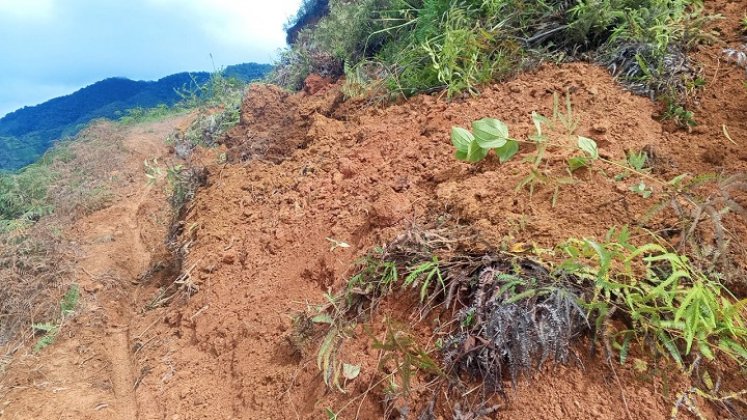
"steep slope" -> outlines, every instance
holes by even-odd
[[[2,384],[7,418],[246,418],[323,418],[333,411],[341,418],[416,418],[435,394],[447,395],[443,388],[433,389],[425,375],[413,377],[410,395],[398,394],[385,384],[392,367],[381,366],[382,353],[371,344],[383,338],[393,319],[402,322],[421,346],[434,346],[438,318],[421,320],[415,310],[416,300],[405,295],[384,302],[365,324],[353,327],[337,358],[361,367],[360,376],[340,384],[346,393],[327,388],[316,365],[316,344],[299,342],[293,315],[327,302],[324,294],[345,288],[359,257],[418,225],[456,222],[479,230],[488,247],[533,244],[543,251],[570,237],[602,238],[612,225],[637,224],[657,200],[631,191],[632,180],[599,170],[577,172],[572,183],[538,185],[533,194],[518,186],[532,167],[520,158],[501,164],[495,156],[475,165],[455,160],[448,130],[488,115],[508,122],[512,135],[523,138],[532,132],[531,111],[552,114],[554,92],[570,93],[579,134],[595,138],[601,155],[614,162],[623,161],[628,151],[650,150],[652,174],[667,180],[684,173],[747,171],[744,72],[721,63],[721,46],[715,45],[699,53],[707,81],[696,116],[701,124],[690,133],[658,120],[654,103],[623,90],[604,69],[584,64],[551,66],[484,89],[481,97],[448,102],[437,95],[425,95],[381,108],[362,101],[344,101],[339,85],[308,83],[306,92],[291,94],[273,86],[257,85],[247,90],[240,122],[219,149],[204,151],[191,162],[207,166],[207,185],[199,191],[168,236],[173,254],[167,255],[161,240],[167,236],[165,195],[143,183],[132,184],[113,206],[79,222],[71,231],[86,250],[79,263],[86,305],[54,347],[12,364]],[[503,399],[470,387],[459,394],[487,402],[481,406],[438,405],[434,417],[529,419],[668,418],[679,397],[690,391],[692,378],[637,353],[640,362],[608,367],[602,358],[588,355],[588,343],[580,341],[569,365],[547,365],[524,378]],[[148,156],[165,156],[146,126],[127,138],[153,146]],[[724,392],[746,388],[744,375],[737,367],[719,384]],[[548,167],[562,174],[567,166],[562,147],[548,148]],[[746,220],[729,215],[724,222],[735,239],[747,237]],[[726,25],[735,27],[743,11],[738,3],[723,3]],[[709,418],[726,418],[728,413],[700,402],[702,412]],[[143,156],[135,153],[127,172],[135,177]],[[727,256],[745,272],[744,252]],[[657,219],[644,226],[652,230],[669,226]],[[522,145],[519,157],[529,157],[533,147]],[[168,130],[161,125],[155,132],[162,137]]]
[[[652,203],[628,191],[628,185],[596,172],[581,176],[575,185],[563,187],[553,207],[553,188],[539,188],[530,201],[526,192],[515,189],[525,175],[527,163],[489,161],[475,168],[453,159],[448,133],[452,124],[462,124],[489,114],[510,122],[513,132],[531,133],[530,111],[550,112],[553,91],[571,90],[576,114],[582,120],[580,132],[597,138],[606,157],[622,160],[626,151],[653,145],[664,163],[656,169],[673,176],[683,171],[714,170],[708,158],[691,158],[701,146],[706,157],[711,149],[707,133],[688,134],[663,128],[653,117],[654,104],[625,92],[602,70],[585,64],[559,67],[550,67],[488,90],[479,99],[453,104],[427,96],[384,109],[359,108],[349,102],[339,106],[337,86],[313,95],[290,95],[271,87],[252,88],[246,98],[242,126],[227,142],[230,165],[209,168],[210,185],[199,194],[184,223],[195,228],[183,239],[190,247],[184,266],[196,292],[185,304],[161,311],[165,323],[152,327],[153,345],[141,352],[141,367],[148,370],[138,395],[141,409],[166,418],[188,412],[196,418],[215,416],[223,418],[319,418],[327,406],[346,418],[382,418],[386,397],[377,386],[377,352],[371,349],[369,334],[383,335],[382,318],[372,320],[373,331],[355,330],[356,339],[342,349],[341,360],[362,366],[362,375],[348,386],[348,395],[327,392],[316,367],[314,349],[306,357],[293,346],[292,314],[324,301],[323,293],[345,287],[353,262],[370,248],[390,240],[413,223],[454,218],[477,228],[494,243],[533,243],[546,249],[569,237],[602,237],[611,226],[634,223]],[[598,359],[588,359],[579,347],[577,366],[548,368],[524,383],[505,402],[497,401],[500,418],[667,418],[676,395],[689,386],[675,375],[669,395],[641,378],[631,366],[620,366],[616,380]],[[727,154],[719,167],[731,171],[745,169],[744,155]],[[423,407],[431,392],[420,383],[409,400],[412,410]],[[417,319],[403,318],[408,311],[403,308],[383,311],[388,315],[417,326]],[[720,113],[739,137],[747,133],[740,122]],[[345,242],[352,247],[331,249],[332,240]]]

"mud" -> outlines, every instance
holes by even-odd
[[[628,151],[650,150],[655,176],[668,180],[683,173],[736,172],[747,170],[747,94],[744,70],[723,62],[719,44],[697,52],[707,83],[694,107],[698,125],[691,133],[659,120],[661,110],[648,99],[627,93],[603,69],[587,64],[547,65],[510,81],[488,87],[480,97],[449,102],[437,95],[416,97],[404,103],[383,107],[360,100],[344,100],[339,87],[317,77],[307,90],[293,95],[271,86],[253,85],[244,99],[240,126],[232,131],[219,151],[206,151],[207,183],[185,212],[179,243],[183,252],[182,277],[186,274],[195,289],[155,308],[148,306],[175,274],[133,285],[159,258],[165,258],[166,198],[156,189],[137,186],[124,190],[118,203],[75,224],[69,233],[79,238],[87,259],[79,262],[86,306],[49,351],[17,361],[4,380],[4,417],[10,418],[283,419],[324,417],[326,407],[339,412],[341,418],[382,418],[386,411],[377,364],[380,356],[361,326],[339,356],[347,363],[361,365],[361,375],[345,386],[346,394],[325,388],[312,352],[303,353],[293,341],[292,315],[324,301],[324,293],[344,287],[356,259],[415,223],[449,220],[477,227],[493,245],[525,243],[548,249],[570,237],[601,238],[611,227],[638,223],[656,201],[630,192],[631,178],[615,180],[616,168],[605,167],[577,172],[572,183],[539,185],[532,193],[518,186],[529,172],[532,146],[522,145],[518,157],[502,165],[494,156],[476,165],[456,161],[448,135],[453,124],[468,127],[471,121],[490,115],[508,123],[512,137],[525,138],[532,133],[531,111],[552,115],[554,93],[569,93],[579,125],[575,133],[595,139],[604,158],[623,162]],[[600,359],[587,356],[585,343],[579,343],[575,364],[548,367],[523,381],[503,399],[493,397],[494,418],[644,418],[667,419],[678,394],[690,387],[678,374],[642,372],[629,363],[611,370]],[[737,2],[715,2],[710,7],[726,16],[718,24],[728,45],[742,43],[734,30],[744,10]],[[427,328],[409,318],[406,302],[388,305],[372,322],[372,334],[382,334],[385,315],[413,325],[428,345]],[[411,398],[388,405],[400,410],[420,408],[434,390],[416,381]],[[545,168],[558,177],[564,176],[568,152],[561,148],[549,148]],[[747,233],[743,219],[726,220],[735,235]],[[139,139],[155,147],[164,126]],[[139,145],[131,149],[136,162],[142,162]],[[214,157],[225,150],[228,162],[217,162]],[[113,272],[111,284],[101,281],[106,272]],[[723,136],[724,125],[734,143]],[[744,267],[742,255],[732,256]]]

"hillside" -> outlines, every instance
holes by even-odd
[[[713,0],[701,9],[691,0],[620,0],[457,2],[442,0],[406,2],[409,22],[390,18],[405,34],[423,41],[408,46],[411,69],[385,67],[390,56],[328,56],[322,49],[341,23],[393,10],[400,0],[307,0],[301,12],[291,56],[316,59],[317,69],[287,60],[273,75],[299,86],[260,83],[231,87],[217,107],[211,99],[190,112],[128,123],[98,122],[56,151],[48,164],[31,165],[0,184],[0,211],[6,206],[7,228],[0,236],[0,342],[0,417],[14,419],[347,419],[454,420],[747,419],[747,369],[747,60],[733,60],[736,50],[747,56],[745,6],[741,1]],[[588,55],[526,63],[526,67],[457,85],[459,74],[430,75],[433,62],[414,56],[447,36],[406,32],[441,22],[462,41],[477,33],[491,60],[505,48],[516,48],[517,27],[478,27],[507,11],[496,6],[520,6],[524,23],[541,14],[549,20],[534,28],[546,36],[580,26],[579,6],[594,6],[584,20],[608,14],[607,26],[585,28],[599,36],[566,51],[590,50],[631,39],[606,38],[614,25],[633,25],[638,48],[650,34],[637,26],[655,19],[682,38],[666,48],[662,72],[639,85]],[[381,48],[403,47],[391,30]],[[480,65],[487,64],[484,50],[471,57]],[[633,5],[648,4],[643,21]],[[717,34],[719,42],[703,42],[706,34]],[[679,53],[687,57],[666,70]]]
[[[124,78],[110,78],[95,83],[66,96],[56,98],[35,106],[26,107],[10,113],[0,120],[0,170],[13,170],[33,162],[46,151],[55,140],[75,135],[92,120],[99,118],[114,119],[130,108],[149,108],[163,104],[171,106],[181,99],[177,89],[192,89],[196,86],[204,84],[210,77],[210,73],[204,72],[188,73],[184,72],[164,77],[156,81],[135,81]],[[263,78],[272,67],[268,65],[251,63],[228,66],[223,73],[226,77],[231,77],[247,82]]]

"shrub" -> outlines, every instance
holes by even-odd
[[[344,70],[358,81],[380,82],[391,91],[405,95],[444,89],[451,95],[466,91],[476,93],[480,84],[513,73],[538,60],[554,57],[591,60],[602,63],[637,93],[653,95],[685,92],[687,82],[697,75],[687,59],[687,51],[706,37],[700,28],[705,18],[701,16],[702,2],[698,0],[558,0],[540,2],[524,0],[364,0],[355,1],[331,0],[326,16],[308,21],[297,20],[293,28],[297,33],[290,48],[281,57],[273,80],[295,89],[310,72],[339,76]],[[315,17],[326,9],[314,8]]]

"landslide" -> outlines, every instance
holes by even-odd
[[[483,87],[480,97],[448,101],[437,94],[417,96],[405,102],[385,106],[344,97],[340,85],[312,76],[303,92],[291,93],[270,85],[252,85],[245,95],[239,123],[216,150],[197,151],[190,163],[206,167],[206,185],[182,209],[174,225],[164,189],[142,181],[142,160],[171,159],[162,142],[172,128],[187,126],[183,120],[136,128],[124,136],[128,163],[115,174],[127,180],[109,206],[79,219],[63,233],[78,247],[74,269],[83,294],[76,317],[67,321],[55,344],[40,353],[15,359],[2,381],[3,418],[97,418],[212,419],[321,418],[329,408],[344,418],[381,418],[388,414],[418,413],[434,392],[423,379],[414,378],[410,398],[386,399],[372,336],[381,338],[393,320],[410,325],[421,346],[433,345],[429,325],[418,324],[413,299],[388,300],[340,351],[341,361],[362,367],[359,377],[344,385],[346,393],[328,389],[316,365],[314,344],[304,349],[295,339],[294,315],[326,301],[325,295],[345,288],[359,258],[415,226],[447,222],[473,228],[492,246],[530,245],[549,249],[570,237],[601,238],[613,226],[640,224],[655,201],[630,191],[630,181],[597,171],[580,171],[571,185],[539,186],[533,193],[517,187],[532,166],[521,159],[534,150],[522,144],[518,157],[502,165],[494,156],[476,165],[455,160],[449,130],[487,116],[506,121],[513,136],[523,138],[532,133],[531,112],[552,115],[554,96],[568,93],[580,124],[576,133],[596,140],[603,158],[623,162],[628,151],[649,151],[652,173],[664,180],[686,173],[739,173],[747,170],[747,115],[744,71],[723,61],[722,45],[713,45],[697,53],[707,83],[695,103],[698,125],[688,132],[660,119],[661,109],[648,99],[627,93],[604,69],[588,64],[546,65],[504,83]],[[641,371],[630,364],[609,366],[581,342],[568,365],[548,365],[508,389],[506,398],[487,398],[489,415],[498,418],[668,418],[677,397],[690,388],[690,378],[677,372]],[[726,16],[723,27],[736,27],[744,10],[734,1],[713,6]],[[744,220],[730,216],[724,220],[734,238],[747,236]],[[563,150],[549,149],[548,166],[561,170],[566,164]],[[730,390],[746,388],[736,369],[720,386]],[[736,273],[745,268],[745,257],[736,251],[728,256]],[[700,400],[703,413],[714,419],[725,416]],[[742,39],[730,32],[724,35],[727,46],[738,47]],[[643,225],[652,230],[669,226],[660,217]],[[466,419],[471,406],[440,414],[444,419],[461,412]]]
[[[163,418],[320,418],[327,408],[341,411],[341,418],[380,418],[386,414],[377,370],[378,356],[363,329],[341,355],[345,362],[362,366],[360,376],[347,386],[347,395],[326,389],[315,363],[315,353],[302,353],[293,342],[293,315],[324,301],[324,294],[345,287],[355,261],[373,247],[381,246],[415,224],[447,219],[476,228],[492,244],[530,243],[547,249],[570,237],[601,238],[611,227],[639,223],[653,202],[630,191],[628,183],[594,170],[581,173],[574,184],[555,188],[539,187],[532,195],[517,187],[531,166],[518,158],[502,165],[493,157],[475,166],[455,160],[448,133],[453,125],[468,127],[471,121],[487,116],[505,120],[514,136],[525,137],[532,132],[531,111],[552,115],[554,93],[570,94],[574,112],[581,122],[577,134],[596,139],[603,157],[622,162],[629,151],[650,150],[655,174],[666,180],[685,173],[745,171],[747,154],[742,145],[747,136],[741,71],[719,64],[720,48],[714,46],[700,53],[708,82],[702,93],[698,117],[701,124],[689,133],[659,119],[660,111],[650,100],[626,92],[602,69],[588,64],[547,65],[507,82],[486,87],[478,98],[448,101],[438,95],[422,95],[391,106],[377,106],[362,100],[344,100],[338,83],[329,85],[313,75],[303,92],[292,94],[271,85],[254,85],[246,92],[240,124],[225,140],[227,162],[208,166],[208,184],[197,196],[185,215],[180,243],[185,252],[181,279],[190,285],[182,302],[151,312],[163,320],[148,330],[149,345],[139,351],[140,369],[146,372],[137,392],[140,411]],[[666,382],[642,375],[626,364],[612,371],[598,359],[589,358],[580,347],[576,364],[548,367],[512,390],[495,415],[504,418],[667,418],[678,394],[688,388],[688,379],[673,373]],[[418,382],[409,401],[394,402],[401,413],[426,401],[431,390]],[[411,323],[412,302],[404,301],[387,309],[389,315]],[[556,150],[547,157],[555,167],[564,167],[566,156]],[[371,334],[383,334],[383,316],[372,318]],[[728,220],[736,235],[746,234],[744,221]],[[737,6],[727,3],[731,25],[737,21]],[[727,125],[733,144],[722,135],[722,125]],[[735,254],[734,260],[744,269],[744,257]],[[531,148],[522,145],[519,154],[526,156]]]

